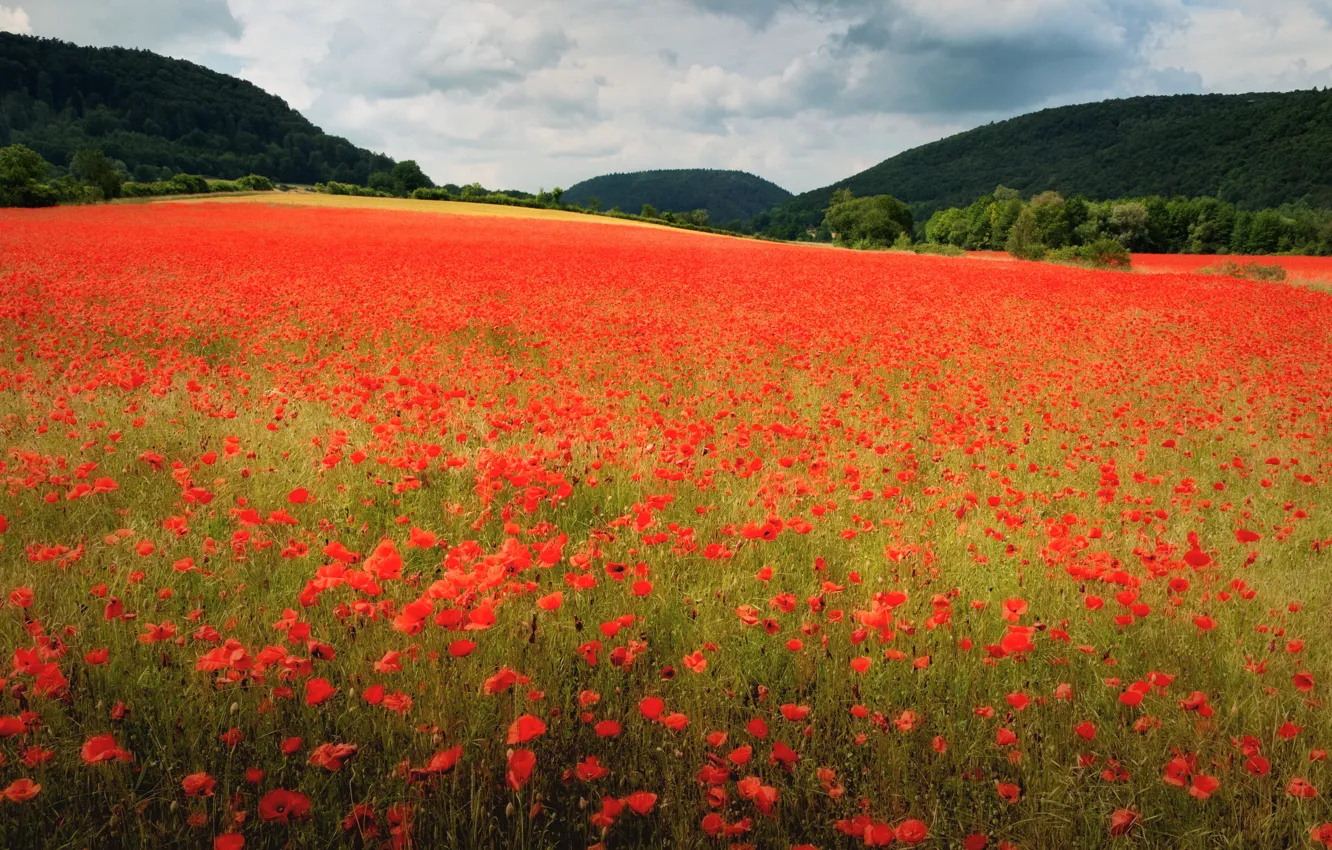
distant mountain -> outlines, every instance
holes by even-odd
[[[618,207],[625,212],[638,213],[645,203],[662,211],[685,212],[706,208],[712,222],[719,223],[748,218],[791,197],[791,193],[768,181],[749,173],[731,170],[693,169],[673,169],[610,174],[583,181],[567,189],[563,197],[566,202],[584,204],[591,198],[597,199],[602,209]]]
[[[134,180],[152,180],[182,172],[229,179],[253,173],[292,183],[339,182],[366,184],[372,172],[391,170],[395,161],[325,133],[281,100],[248,82],[195,65],[142,50],[82,47],[56,40],[0,33],[0,146],[23,142],[56,166],[67,166],[74,151],[94,148],[124,163]]]
[[[860,195],[890,194],[909,204],[921,222],[936,209],[965,205],[1003,184],[1028,197],[1046,190],[1098,199],[1158,195],[1213,196],[1249,210],[1301,202],[1332,208],[1332,89],[1281,93],[1139,97],[1049,109],[987,125],[903,152],[842,181],[789,199],[756,225],[791,236],[819,222],[833,190],[845,186]]]

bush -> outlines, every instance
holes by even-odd
[[[441,188],[417,188],[412,192],[411,197],[420,200],[428,200],[445,201],[454,200],[453,195],[445,189]]]
[[[1287,277],[1287,270],[1279,265],[1264,265],[1256,263],[1241,264],[1234,261],[1226,261],[1217,266],[1200,268],[1197,273],[1204,274],[1232,277],[1256,281],[1275,282],[1284,282]]]
[[[947,256],[952,257],[961,257],[966,255],[966,252],[961,248],[954,245],[926,242],[920,242],[910,247],[917,254],[923,254]]]
[[[243,190],[252,191],[272,191],[274,188],[272,181],[266,176],[254,174],[249,174],[236,181],[237,185]]]
[[[209,185],[207,180],[201,176],[178,173],[167,182],[178,189],[174,194],[205,194],[209,192]]]
[[[326,184],[316,183],[314,187],[314,191],[328,194],[373,197],[392,197],[391,193],[357,185],[330,181]]]
[[[1102,239],[1088,245],[1060,248],[1049,253],[1048,258],[1051,262],[1067,263],[1101,269],[1117,269],[1126,270],[1131,267],[1131,254],[1118,240]]]
[[[169,180],[146,183],[131,182],[122,184],[120,193],[123,197],[136,198],[191,194],[206,194],[212,191],[236,191],[235,184],[224,181],[215,181],[216,188],[212,187],[206,179],[200,176],[178,173]]]

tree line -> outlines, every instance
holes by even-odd
[[[862,172],[784,201],[753,223],[758,230],[792,240],[819,226],[834,190],[845,186],[860,196],[891,194],[909,205],[919,222],[927,221],[936,210],[965,206],[1000,183],[1015,188],[1026,199],[1051,188],[1070,198],[1213,197],[1252,212],[1302,202],[1315,209],[1332,207],[1332,89],[1271,93],[1147,96],[1054,108],[984,125],[898,154]]]
[[[1022,251],[1032,252],[1089,246],[1095,243],[1113,241],[1131,253],[1242,254],[1248,255],[1285,254],[1332,255],[1332,210],[1293,205],[1250,211],[1218,199],[1152,196],[1099,201],[1076,197],[1068,199],[1050,190],[1023,200],[1015,190],[1001,186],[967,206],[936,211],[925,224],[921,235],[927,242],[970,250],[1007,250],[1016,226]]]
[[[72,155],[67,168],[56,168],[35,151],[21,143],[0,148],[0,207],[40,207],[66,203],[94,203],[124,197],[141,197],[247,191],[271,191],[275,186],[266,176],[251,174],[232,180],[210,180],[198,175],[178,173],[166,179],[149,182],[127,182],[123,162],[114,161],[98,150],[79,150]]]

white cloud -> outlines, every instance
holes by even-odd
[[[904,149],[980,123],[1051,105],[1133,94],[1290,88],[1332,83],[1332,0],[856,0],[359,0],[24,0],[27,12],[0,7],[0,20],[70,40],[150,47],[235,73],[284,98],[327,130],[400,159],[415,158],[435,180],[535,190],[615,170],[669,167],[743,167],[796,191],[826,185]]]
[[[0,32],[8,32],[20,34],[31,34],[32,31],[29,18],[27,14],[22,7],[10,8],[0,4]]]
[[[1197,73],[1207,91],[1235,93],[1263,90],[1290,90],[1332,85],[1332,0],[1239,0],[1233,4],[1198,7],[1190,17],[1188,27],[1162,40],[1154,58],[1161,62],[1169,62]]]

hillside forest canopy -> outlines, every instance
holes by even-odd
[[[1050,189],[1070,198],[1210,197],[1252,212],[1298,203],[1315,208],[1332,208],[1332,89],[1229,95],[1182,95],[1135,97],[1048,109],[985,125],[899,153],[862,172],[792,198],[769,211],[754,227],[768,235],[788,239],[817,228],[836,188],[850,188],[858,197],[889,193],[910,206],[917,221],[927,221],[936,210],[964,206],[1002,184],[1029,198]]]
[[[64,42],[0,32],[0,147],[22,142],[58,169],[67,169],[73,156],[81,150],[96,150],[121,166],[128,180],[147,183],[169,179],[180,172],[230,180],[257,173],[277,182],[311,184],[330,180],[368,185],[394,170],[394,160],[323,132],[282,100],[243,80],[143,50],[81,47]]]

